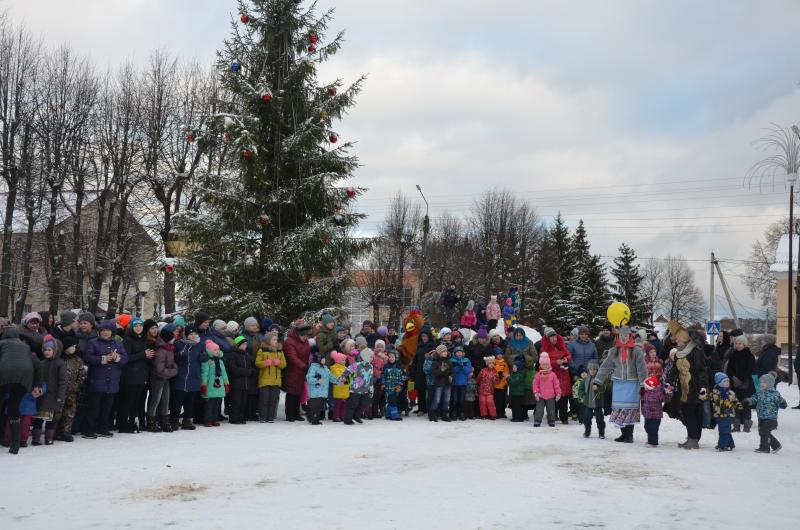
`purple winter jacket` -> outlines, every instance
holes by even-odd
[[[112,394],[118,393],[122,366],[126,364],[129,359],[121,341],[116,341],[113,336],[109,341],[98,338],[91,340],[88,344],[84,357],[85,362],[88,366],[87,383],[89,392]],[[110,353],[115,350],[120,354],[120,362],[102,365],[101,357]]]

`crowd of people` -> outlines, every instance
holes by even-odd
[[[221,423],[276,422],[282,392],[285,421],[353,425],[377,418],[399,421],[413,413],[435,422],[506,419],[519,423],[532,421],[535,428],[577,422],[583,425],[583,437],[591,437],[594,423],[599,438],[605,438],[607,422],[621,429],[616,442],[633,443],[633,428],[643,419],[649,447],[659,446],[659,428],[664,414],[685,424],[687,436],[680,448],[699,450],[703,429],[717,429],[717,451],[732,451],[736,445],[732,433],[751,430],[755,409],[761,443],[756,452],[776,452],[782,448],[776,437],[778,410],[788,405],[775,389],[779,355],[774,336],[760,336],[754,355],[742,330],[724,333],[710,346],[704,333],[671,322],[663,340],[650,331],[607,325],[594,338],[587,326],[577,326],[565,337],[549,326],[541,328],[541,339],[534,342],[516,321],[517,308],[509,295],[502,311],[494,295],[485,307],[469,302],[460,320],[461,329],[406,326],[404,334],[415,335],[416,350],[408,353],[404,336],[366,320],[353,338],[347,324],[324,312],[317,322],[296,321],[286,328],[268,318],[247,317],[242,324],[215,319],[200,310],[189,319],[181,314],[160,322],[127,315],[100,320],[90,313],[63,312],[57,322],[46,312],[26,314],[19,326],[0,318],[0,424],[5,426],[3,442],[14,455],[22,446],[72,442],[79,433],[84,440],[147,431],[154,433],[219,427]],[[454,293],[445,292],[448,304],[458,302]]]

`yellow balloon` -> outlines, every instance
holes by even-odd
[[[631,312],[628,306],[621,302],[614,302],[608,307],[607,315],[609,322],[616,327],[628,325],[631,317]]]

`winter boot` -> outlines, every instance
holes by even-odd
[[[698,445],[699,440],[697,439],[693,439],[689,438],[685,443],[686,444],[681,445],[682,448],[687,450],[696,449],[700,449],[699,444]]]
[[[155,433],[161,432],[161,428],[158,423],[155,416],[148,416],[147,420],[148,428],[148,432]]]
[[[582,435],[586,438],[589,438],[591,435],[591,427],[590,425],[586,425],[584,431],[584,435]]]
[[[623,429],[620,435],[620,436],[614,439],[615,442],[626,442],[627,436],[626,437],[626,433]]]
[[[753,424],[753,421],[751,420],[745,420],[743,424],[743,430],[745,433],[749,433]]]
[[[51,428],[49,429],[45,429],[45,445],[53,445],[54,441],[55,433],[55,429]]]
[[[733,424],[731,431],[732,432],[741,432],[741,421],[738,419],[736,419]]]
[[[42,434],[42,429],[40,428],[34,428],[32,431],[32,442],[31,442],[33,446],[41,446],[42,444],[41,440]]]
[[[179,430],[181,427],[181,421],[180,417],[170,418],[171,426],[173,432]]]
[[[18,454],[20,446],[21,423],[21,419],[9,420],[10,426],[10,444],[9,453],[14,454]]]
[[[605,439],[605,429],[604,427],[600,427],[598,428],[599,432],[599,438],[601,439]]]
[[[630,425],[625,427],[623,432],[625,433],[625,438],[624,442],[627,443],[634,443],[633,434],[634,426]]]
[[[185,419],[184,419],[181,425],[181,429],[184,430],[195,430],[196,428],[191,419],[187,418]]]
[[[172,424],[170,419],[169,416],[162,416],[161,419],[161,426],[162,432],[169,433],[173,432]]]

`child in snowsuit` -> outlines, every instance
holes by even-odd
[[[556,402],[561,396],[561,386],[558,378],[552,370],[548,353],[541,353],[539,359],[540,370],[535,377],[533,383],[533,389],[535,398],[537,403],[534,415],[534,426],[539,428],[541,422],[546,408],[548,425],[551,427],[555,427],[555,406]]]
[[[474,309],[475,303],[473,300],[469,300],[466,309],[462,315],[460,320],[460,324],[462,328],[467,328],[471,329],[476,330],[477,326],[477,316]]]
[[[464,405],[465,417],[470,420],[475,418],[477,415],[476,407],[477,387],[474,370],[469,376],[466,388]]]
[[[736,447],[731,433],[733,424],[738,410],[741,410],[742,405],[735,394],[730,388],[730,381],[727,375],[722,372],[717,372],[714,377],[715,382],[715,386],[711,394],[711,406],[713,417],[715,418],[719,436],[716,450],[722,452],[727,451],[731,451]]]
[[[247,403],[249,387],[253,375],[258,371],[253,358],[248,354],[248,346],[247,339],[242,335],[235,337],[233,351],[227,355],[226,359],[230,373],[230,398],[231,404],[229,416],[229,424],[246,424],[247,414]]]
[[[386,401],[385,410],[385,417],[390,420],[397,421],[403,421],[398,406],[398,401],[404,385],[408,378],[402,363],[398,361],[396,352],[392,350],[388,354],[388,358],[386,363],[383,368],[380,382],[383,387]]]
[[[373,364],[373,371],[374,393],[369,418],[376,418],[383,415],[385,411],[386,396],[384,385],[381,381],[384,367],[387,361],[386,346],[385,341],[380,339],[375,341]]]
[[[506,333],[508,334],[509,330],[517,325],[517,313],[515,307],[514,307],[512,298],[508,297],[505,302],[505,305],[502,310],[503,319],[504,319]]]
[[[76,351],[79,340],[74,336],[67,335],[62,338],[63,349],[62,356],[66,369],[66,391],[60,418],[57,423],[56,431],[56,440],[70,442],[75,441],[72,432],[72,427],[76,411],[78,396],[86,377],[86,372],[83,361]]]
[[[31,431],[31,427],[35,415],[37,411],[37,398],[33,396],[32,392],[26,392],[20,401],[19,408],[21,428],[19,436],[19,447],[24,448],[28,446],[27,441]],[[11,446],[12,429],[10,421],[6,421],[4,436],[4,446]],[[40,399],[47,395],[46,385],[42,384]]]
[[[464,421],[466,419],[465,415],[464,406],[467,382],[469,377],[473,370],[470,360],[464,357],[464,350],[462,346],[455,346],[453,357],[449,360],[452,364],[453,378],[452,392],[453,396],[453,406],[451,412],[451,419]]]
[[[769,453],[771,449],[776,454],[782,447],[779,441],[772,435],[772,431],[777,429],[777,425],[778,410],[787,408],[787,403],[777,390],[775,390],[775,377],[769,373],[761,376],[759,380],[760,384],[759,391],[745,401],[751,406],[756,408],[759,422],[758,427],[760,439],[760,447],[754,451],[760,453]]]
[[[43,355],[42,369],[43,379],[47,389],[47,393],[39,398],[37,416],[32,434],[32,445],[37,446],[41,444],[41,435],[44,427],[45,445],[52,445],[55,435],[55,428],[60,416],[67,390],[67,367],[56,351],[55,340],[50,334],[44,338],[42,347]]]
[[[273,423],[276,419],[282,381],[282,371],[287,367],[287,362],[277,335],[270,333],[265,336],[256,357],[255,365],[259,370],[259,412],[260,422]],[[326,388],[325,397],[329,394]],[[309,382],[309,390],[311,385]]]
[[[497,295],[492,295],[489,303],[486,308],[486,312],[487,324],[488,330],[495,330],[499,321],[502,317],[502,312],[500,307],[497,301]]]
[[[430,372],[433,378],[433,395],[429,409],[429,420],[436,422],[440,419],[446,422],[450,421],[448,410],[450,398],[452,371],[452,366],[449,360],[449,353],[447,349],[444,345],[439,345],[431,359],[431,363]]]
[[[320,425],[322,420],[324,420],[324,407],[328,397],[329,388],[330,384],[335,383],[334,377],[329,369],[326,365],[326,357],[318,350],[312,353],[312,363],[306,376],[306,380],[308,385],[309,401],[309,408],[307,418],[312,425]]]
[[[642,399],[642,414],[645,418],[644,427],[648,437],[647,447],[657,447],[659,443],[659,431],[661,422],[663,415],[663,409],[664,403],[669,401],[672,396],[672,387],[664,383],[662,378],[654,375],[647,378],[644,383]]]
[[[344,421],[345,425],[353,425],[353,422],[362,424],[361,416],[371,405],[370,399],[372,394],[372,382],[373,372],[372,361],[375,353],[369,348],[364,348],[358,355],[355,362],[348,366],[343,378],[349,379],[349,394]]]
[[[228,393],[230,389],[228,375],[222,357],[222,352],[219,346],[211,339],[205,341],[205,348],[209,359],[202,365],[201,374],[201,394],[205,402],[204,426],[209,427],[215,427],[221,425],[217,421],[222,398]]]
[[[488,356],[483,359],[486,365],[480,372],[476,381],[478,393],[480,415],[481,419],[486,419],[495,420],[497,415],[494,401],[495,387],[499,382],[500,378],[495,368],[495,357]]]
[[[494,366],[499,378],[499,382],[495,385],[494,398],[493,400],[498,418],[506,418],[506,397],[508,384],[506,380],[509,374],[509,367],[503,355],[503,350],[499,347],[494,347],[493,351],[495,358],[495,362]]]
[[[523,399],[525,391],[525,374],[523,369],[525,361],[519,360],[512,365],[512,372],[507,379],[510,397],[510,405],[512,413],[512,422],[523,422],[527,419],[527,415],[523,409]]]
[[[605,423],[603,412],[603,402],[605,390],[604,384],[600,384],[596,391],[593,386],[596,382],[596,377],[599,367],[597,360],[590,360],[587,364],[586,370],[577,381],[573,388],[573,393],[578,401],[582,404],[583,412],[582,418],[585,428],[584,433],[584,437],[588,438],[591,434],[592,419],[594,418],[598,427],[599,438],[604,439]]]
[[[333,422],[342,422],[346,412],[346,406],[349,395],[349,384],[341,379],[346,370],[345,364],[348,356],[344,353],[333,351],[330,355],[335,364],[331,368],[331,372],[334,378],[333,397],[334,397],[333,418]]]

